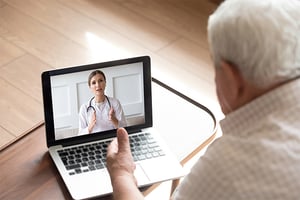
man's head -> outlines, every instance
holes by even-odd
[[[263,94],[271,89],[300,75],[300,0],[225,0],[219,7],[214,14],[210,16],[208,24],[208,37],[210,48],[216,71],[216,81],[218,97],[224,113],[227,114]]]

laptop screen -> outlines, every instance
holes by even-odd
[[[45,121],[47,140],[47,145],[50,146],[57,144],[68,143],[72,144],[84,140],[92,140],[110,137],[114,134],[117,127],[126,127],[129,132],[152,126],[151,78],[150,67],[150,58],[147,56],[137,57],[101,63],[51,70],[42,73],[42,79]]]

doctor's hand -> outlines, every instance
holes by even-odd
[[[96,112],[95,110],[92,114],[90,122],[88,128],[89,133],[92,133],[92,131],[96,123]]]
[[[116,118],[114,109],[112,107],[109,112],[109,116],[108,117],[109,119],[113,124],[115,128],[118,128],[119,123],[117,118]]]
[[[107,167],[111,180],[113,191],[114,199],[118,200],[125,199],[143,199],[143,195],[139,191],[137,187],[137,182],[134,176],[134,171],[136,167],[135,163],[134,163],[130,148],[129,140],[127,131],[123,128],[119,128],[117,131],[117,138],[112,141],[107,150]]]
[[[113,120],[115,117],[115,112],[113,108],[110,108],[109,113],[109,120]]]

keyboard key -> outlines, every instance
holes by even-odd
[[[80,164],[73,164],[75,165],[70,165],[66,166],[66,169],[68,170],[77,169],[75,168],[80,168]]]
[[[104,168],[104,165],[102,164],[98,164],[94,167],[96,167],[96,169],[100,169]]]
[[[65,157],[69,155],[68,152],[58,152],[59,156],[61,157]]]
[[[84,162],[82,164],[81,162],[81,167],[87,167],[88,165],[88,163]]]

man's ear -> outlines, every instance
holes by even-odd
[[[245,83],[242,75],[236,66],[235,66],[229,62],[225,61],[222,61],[220,65],[220,66],[222,69],[225,76],[226,76],[227,82],[229,84],[228,87],[231,91],[230,90],[233,99],[238,99],[243,95]]]

